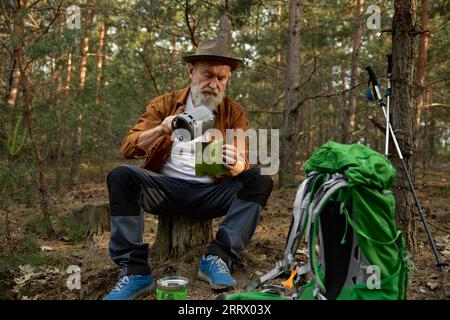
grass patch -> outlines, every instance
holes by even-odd
[[[87,230],[85,226],[79,223],[78,223],[71,218],[69,217],[61,217],[59,220],[58,226],[61,231],[69,238],[69,243],[72,244],[77,244],[86,239],[87,235]]]
[[[38,218],[34,218],[30,221],[27,224],[27,231],[28,231],[36,235],[44,236],[48,237],[47,236],[51,235],[53,230],[52,223],[50,219],[45,217],[44,218],[40,217]]]
[[[449,185],[445,187],[443,187],[441,192],[443,197],[447,197],[449,195],[450,191],[450,185]]]
[[[23,265],[28,264],[32,266],[39,266],[45,263],[48,258],[42,254],[32,234],[27,236],[20,238],[14,238],[8,241],[5,236],[0,236],[1,242],[8,242],[8,245],[5,245],[1,252],[0,261],[0,273],[5,272],[16,269],[19,265]]]

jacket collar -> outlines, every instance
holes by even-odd
[[[188,96],[190,92],[190,86],[183,89],[175,91],[174,94],[175,101],[177,108],[180,106],[185,106]]]

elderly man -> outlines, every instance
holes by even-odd
[[[109,191],[111,220],[110,251],[111,258],[122,270],[118,284],[104,299],[131,299],[150,290],[154,282],[148,262],[148,244],[143,243],[143,211],[158,215],[187,214],[198,217],[213,218],[225,215],[205,255],[201,257],[198,275],[199,279],[208,282],[213,289],[225,289],[235,287],[237,283],[230,273],[230,268],[253,236],[261,210],[265,205],[272,189],[272,177],[261,175],[259,168],[249,169],[246,147],[225,143],[222,149],[223,165],[229,174],[225,177],[195,176],[195,151],[192,142],[173,141],[171,122],[176,115],[200,106],[206,106],[215,113],[215,126],[225,137],[227,128],[247,130],[248,124],[243,108],[225,95],[231,72],[240,66],[242,60],[230,57],[226,46],[220,40],[205,40],[200,43],[195,54],[183,57],[188,64],[190,87],[155,98],[121,144],[121,154],[126,158],[146,158],[142,168],[123,165],[112,170],[106,179]]]

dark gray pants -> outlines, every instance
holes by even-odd
[[[123,269],[122,273],[127,275],[138,274],[147,274],[152,272],[147,261],[148,255],[148,244],[143,243],[143,211],[158,215],[189,215],[193,217],[210,218],[225,217],[219,226],[215,239],[211,242],[207,254],[218,255],[229,265],[238,257],[254,234],[261,209],[265,206],[272,189],[272,180],[270,176],[261,175],[259,169],[255,168],[245,171],[239,175],[219,183],[207,183],[193,182],[175,178],[163,176],[135,166],[122,165],[114,169],[108,174],[107,181],[110,201],[111,231],[109,249],[112,260]]]

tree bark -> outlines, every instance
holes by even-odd
[[[105,45],[107,29],[105,21],[102,19],[99,26],[99,41],[96,60],[97,59],[96,82],[96,106],[100,105],[101,99],[101,92],[103,84],[103,69],[105,58]]]
[[[67,66],[66,81],[64,90],[65,94],[65,99],[63,108],[59,115],[60,125],[60,133],[58,141],[58,149],[56,163],[55,186],[56,192],[59,193],[61,192],[62,180],[62,175],[63,155],[65,144],[66,129],[65,131],[66,123],[66,116],[68,108],[70,91],[71,87],[72,65],[72,55],[69,51],[67,58]]]
[[[421,128],[421,114],[423,109],[424,101],[423,95],[424,87],[424,83],[426,74],[426,70],[428,54],[428,46],[430,34],[428,30],[429,28],[429,0],[422,0],[421,27],[422,32],[423,32],[420,40],[417,70],[417,87],[420,92],[417,98],[416,126],[418,131],[416,135],[415,146],[417,151],[419,149],[421,133],[420,126]]]
[[[325,108],[326,106],[324,97],[320,97],[319,104],[319,109],[317,113],[319,123],[323,123],[322,122],[324,118]],[[320,127],[319,125],[318,136],[316,140],[317,141],[316,146],[321,146],[324,142],[325,138],[324,125],[321,125]]]
[[[218,39],[219,39],[226,43],[227,47],[231,50],[231,26],[232,28],[229,12],[229,4],[230,0],[224,0],[223,3],[224,7],[224,11],[221,17],[219,25]]]
[[[20,71],[23,103],[22,110],[23,117],[27,126],[28,134],[32,146],[34,150],[38,173],[38,187],[41,211],[42,211],[44,217],[50,221],[50,214],[48,206],[48,195],[44,170],[44,160],[38,142],[36,141],[31,111],[32,99],[29,92],[28,77],[25,68],[25,59],[24,30],[25,26],[24,19],[26,0],[16,0],[15,5],[18,10],[15,13],[15,21],[17,24],[17,29],[19,32],[15,34],[18,38],[17,51],[17,64]],[[48,233],[53,234],[53,230],[51,227]]]
[[[284,91],[282,75],[282,62],[283,42],[281,37],[278,36],[282,34],[280,31],[282,28],[282,2],[277,2],[275,10],[276,10],[276,17],[275,22],[273,27],[278,39],[276,42],[275,47],[276,52],[275,57],[275,71],[274,96],[279,97],[284,94]],[[282,112],[282,107],[278,101],[277,103],[270,105],[270,111],[273,112],[270,116],[270,124],[271,128],[279,128],[281,124],[280,121],[282,120],[277,112]],[[282,98],[277,98],[279,102]]]
[[[354,87],[357,83],[359,71],[359,52],[361,45],[362,27],[364,4],[364,0],[355,0],[354,18],[353,27],[354,30],[352,42],[353,43],[352,48],[351,74],[350,83],[350,87]],[[345,143],[354,143],[354,138],[353,133],[356,127],[356,112],[357,98],[355,89],[349,92],[350,108],[349,113],[349,127],[344,140]]]
[[[307,124],[305,128],[312,128],[314,127],[313,123],[314,115],[314,103],[310,102],[305,105],[305,113],[306,111],[305,119],[307,119]],[[313,130],[315,129],[307,129],[305,133],[307,134],[306,147],[306,152],[305,159],[308,159],[312,153],[314,145],[313,146],[314,136],[315,136]]]
[[[340,132],[340,139],[342,143],[347,143],[348,136],[349,136],[351,131],[350,128],[351,115],[347,97],[344,93],[340,99],[339,109],[338,110],[339,117],[341,121]],[[340,90],[345,91],[346,89],[346,66],[343,61],[340,65],[340,69],[339,76],[342,89]]]
[[[432,89],[428,88],[426,91],[425,123],[424,130],[424,137],[426,137],[423,142],[425,142],[423,146],[424,154],[422,167],[425,169],[429,169],[432,161],[433,161],[435,140],[436,139],[435,132],[435,128],[436,120],[432,117],[431,110],[430,106],[432,101]]]
[[[158,227],[157,236],[153,248],[156,256],[160,258],[167,257],[178,257],[190,249],[199,246],[206,246],[212,239],[212,220],[200,220],[191,218],[184,216],[175,216],[171,217],[163,216],[158,216]]]
[[[72,221],[75,223],[83,226],[85,231],[85,236],[92,238],[101,235],[110,230],[110,222],[109,207],[107,203],[96,203],[94,204],[89,204],[73,212],[71,216]]]
[[[16,52],[16,49],[14,49],[14,53],[12,57],[12,65],[9,82],[9,87],[6,99],[8,107],[13,108],[15,107],[18,93],[19,92],[20,71],[18,67],[17,60],[15,52]]]
[[[395,0],[394,5],[395,10],[392,27],[393,59],[392,106],[394,117],[394,127],[399,144],[408,167],[411,168],[411,156],[413,152],[415,127],[414,86],[414,71],[415,53],[414,40],[416,32],[416,0]],[[416,211],[412,195],[408,187],[407,180],[400,159],[394,156],[393,161],[398,173],[394,192],[397,202],[397,221],[400,227],[404,232],[406,239],[407,248],[413,255],[416,250],[415,215]]]
[[[172,48],[170,56],[170,85],[171,91],[175,91],[177,87],[176,84],[176,74],[177,76],[176,69],[176,60],[177,62],[176,55],[176,46],[177,36],[175,33],[176,29],[175,26],[172,30],[173,34],[172,35]]]
[[[323,142],[324,143],[328,140],[332,140],[334,132],[336,132],[336,127],[337,129],[336,123],[335,110],[333,102],[334,98],[330,96],[327,100],[327,106],[325,112],[325,118],[328,119],[327,124],[325,127],[324,135],[325,139]],[[327,88],[327,94],[331,95],[333,90],[333,81],[334,80],[330,79],[329,80]],[[330,74],[332,74],[332,70],[330,70]]]
[[[64,70],[64,56],[62,51],[59,51],[56,57],[51,58],[52,71],[53,89],[51,93],[51,101],[48,105],[49,109],[53,109],[56,108],[56,115],[58,124],[62,123],[60,118],[61,110],[61,105],[62,97],[64,90],[63,72]],[[52,161],[55,168],[55,179],[58,162],[58,141],[61,136],[65,135],[65,132],[60,129],[63,129],[59,126],[57,131],[49,132],[49,139],[52,143],[51,144],[51,148],[48,157]],[[59,17],[59,29],[62,31],[65,27],[65,16],[63,10],[58,13]]]
[[[23,115],[27,125],[28,133],[32,145],[34,149],[38,172],[38,185],[40,200],[40,204],[42,212],[45,218],[50,219],[50,214],[48,206],[48,195],[46,183],[46,179],[44,169],[44,159],[38,144],[35,137],[32,117],[31,112],[31,98],[28,91],[28,80],[24,70],[21,61],[19,64],[21,69],[22,79],[21,78],[23,93]],[[50,234],[54,231],[50,230]]]
[[[79,74],[79,85],[77,93],[78,103],[81,103],[80,100],[81,95],[84,90],[86,80],[87,72],[87,64],[90,38],[89,37],[89,27],[92,22],[92,13],[94,4],[93,0],[89,0],[87,6],[87,11],[83,29],[83,34],[81,42],[81,52]],[[71,185],[74,186],[78,182],[79,170],[81,160],[82,144],[82,127],[83,115],[81,110],[78,116],[77,122],[77,128],[74,132],[73,139],[72,138],[73,143],[70,179]]]
[[[427,163],[429,168],[430,168],[436,159],[436,155],[438,151],[437,148],[437,144],[436,140],[438,135],[437,134],[437,122],[436,117],[432,116],[432,114],[430,108],[428,108],[429,112],[429,133],[428,137],[429,141],[429,159]]]
[[[279,185],[282,186],[293,184],[295,183],[295,159],[297,148],[297,141],[296,132],[301,131],[297,126],[298,114],[299,112],[297,106],[299,102],[300,70],[300,33],[303,15],[302,1],[298,0],[290,1],[289,16],[289,21],[288,34],[289,32],[287,63],[287,71],[286,78],[288,87],[286,97],[286,104],[283,118],[282,141],[282,153],[280,158]]]
[[[14,46],[11,57],[11,70],[9,79],[8,84],[8,88],[6,96],[6,100],[7,106],[11,108],[15,108],[16,104],[17,97],[19,92],[20,81],[21,77],[20,69],[18,60],[21,50],[23,50],[23,43],[22,39],[24,31],[23,18],[21,14],[21,11],[25,5],[25,0],[15,0],[13,6],[14,17],[13,21],[14,27],[13,33],[11,33],[11,42],[14,43]]]

